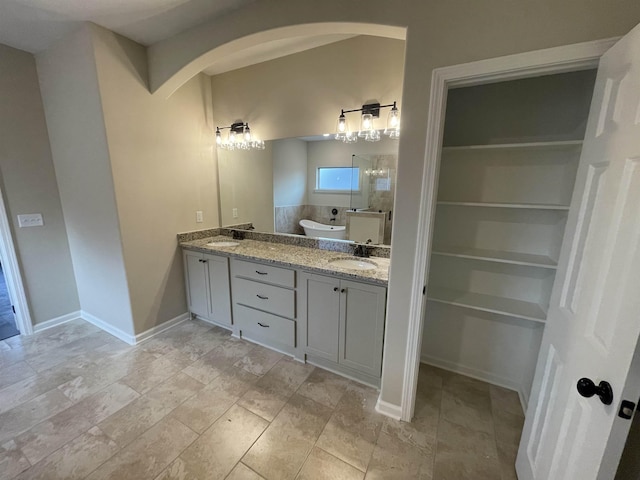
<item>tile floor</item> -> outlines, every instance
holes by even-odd
[[[297,479],[516,479],[513,464],[523,419],[516,393],[431,367],[421,368],[415,421],[409,425],[375,414],[376,391],[325,371],[230,336],[228,332],[195,320],[183,323],[133,348],[80,319],[30,337],[14,337],[0,342],[0,479],[126,479],[145,480],[193,479],[272,480]]]

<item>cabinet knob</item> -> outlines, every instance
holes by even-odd
[[[342,292],[340,293],[345,293],[346,292],[346,288],[345,290],[344,288],[340,290]]]
[[[338,287],[334,287],[333,290],[334,292],[338,292],[339,290],[339,288]]]

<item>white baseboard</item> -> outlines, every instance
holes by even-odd
[[[151,328],[135,336],[135,344],[138,344],[173,327],[190,319],[190,312],[186,312],[172,319],[161,324]]]
[[[81,311],[81,318],[110,334],[130,345],[136,345],[136,337],[121,330],[85,311]]]
[[[83,319],[110,334],[130,345],[136,345],[151,338],[152,337],[161,333],[168,329],[188,320],[190,317],[188,312],[182,314],[172,319],[134,336],[123,331],[115,327],[85,311],[81,311],[79,316]]]
[[[40,332],[48,329],[71,321],[77,319],[81,317],[81,311],[75,311],[43,322],[37,323],[34,327],[34,333]]]
[[[521,385],[514,381],[504,377],[483,370],[461,365],[445,360],[423,354],[421,357],[421,363],[437,367],[449,371],[463,375],[517,392],[524,412],[526,412],[527,403],[524,392]]]
[[[396,420],[400,420],[402,412],[402,406],[393,404],[384,401],[378,398],[375,408],[378,413],[385,415]]]

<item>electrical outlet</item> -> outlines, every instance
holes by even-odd
[[[18,215],[18,223],[20,228],[27,227],[43,226],[43,218],[41,214],[25,214],[21,215]]]
[[[232,210],[232,214],[233,218],[238,218],[238,210],[237,208],[233,208]]]
[[[203,212],[201,211],[196,211],[196,222],[198,223],[202,223],[203,221]]]

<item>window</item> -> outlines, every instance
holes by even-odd
[[[360,173],[359,167],[318,167],[316,177],[316,187],[317,191],[334,191],[343,192],[358,191],[360,187],[359,185]]]

